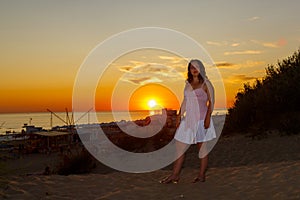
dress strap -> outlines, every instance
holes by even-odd
[[[202,84],[200,88],[204,89],[203,88],[203,87],[206,83],[206,79],[205,79]]]

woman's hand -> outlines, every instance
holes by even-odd
[[[177,115],[176,118],[176,128],[178,128],[180,124],[181,120],[181,115]]]
[[[204,123],[204,128],[207,129],[210,127],[210,117],[208,114],[205,118]]]
[[[211,115],[211,110],[210,108],[209,110],[210,106],[207,111],[207,113],[204,120],[204,128],[207,129],[210,127]]]

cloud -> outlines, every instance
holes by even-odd
[[[131,73],[138,74],[148,74],[148,73],[164,75],[168,76],[173,74],[175,71],[175,69],[171,67],[168,67],[168,66],[156,63],[147,63],[137,66],[131,68],[129,72]]]
[[[280,39],[274,42],[266,42],[262,41],[252,40],[250,41],[252,42],[259,45],[266,47],[273,48],[278,48],[286,45],[287,43],[287,42],[284,38],[280,38]]]
[[[265,47],[278,48],[279,46],[275,43],[268,42],[270,43],[266,42],[261,44]]]
[[[245,60],[245,61],[237,63],[232,63],[224,61],[220,62],[216,62],[215,65],[220,71],[223,77],[231,77],[232,75],[233,74],[238,73],[238,74],[242,73],[246,73],[249,76],[254,76],[259,77],[263,76],[266,63],[265,61]]]
[[[167,80],[170,81],[175,81],[183,79],[182,73],[174,68],[175,67],[171,67],[164,65],[156,63],[143,63],[142,65],[136,66],[123,66],[119,67],[119,71],[125,72],[121,79],[123,81],[129,82],[134,84],[143,85],[149,83],[157,83],[162,82]]]
[[[232,77],[236,79],[236,80],[243,81],[247,81],[257,79],[257,77],[244,75],[240,74],[241,75],[236,75]]]
[[[124,81],[130,82],[134,84],[140,85],[144,85],[150,83],[155,83],[162,82],[162,80],[155,77],[144,77],[140,78],[136,77],[132,77],[131,79],[128,79]]]
[[[231,46],[234,47],[240,46],[240,43],[232,43]]]
[[[130,60],[132,61],[128,61],[131,63],[135,66],[143,65],[144,63],[140,61]]]
[[[257,55],[262,53],[262,51],[254,50],[247,50],[243,51],[236,51],[228,52],[224,52],[224,55],[227,55],[225,56],[230,55]]]
[[[160,59],[165,60],[174,64],[181,63],[181,62],[185,62],[190,59],[186,58],[185,58],[173,56],[158,56]]]
[[[157,56],[161,59],[166,60],[171,60],[178,59],[178,57],[168,56]]]
[[[209,45],[221,47],[221,46],[225,46],[236,47],[241,45],[241,44],[240,42],[232,41],[223,41],[219,42],[215,41],[207,41],[205,42]]]
[[[119,70],[123,72],[128,72],[134,67],[132,66],[121,66],[123,67],[119,67]]]
[[[261,19],[261,18],[257,16],[253,16],[253,17],[248,18],[248,21],[256,21],[260,19]]]
[[[216,62],[215,65],[216,66],[219,68],[231,68],[231,67],[235,66],[235,64],[226,62]]]
[[[239,84],[246,82],[250,82],[255,80],[259,77],[252,76],[248,76],[244,74],[238,74],[228,77],[228,79],[227,80],[232,83]]]
[[[188,64],[189,60],[193,59],[191,58],[182,57],[174,56],[158,56],[159,59],[161,59],[165,66],[171,66],[176,70],[179,72],[185,72],[187,64]]]
[[[218,46],[224,46],[228,45],[228,42],[225,41],[221,42],[211,41],[207,41],[205,42],[209,45]]]
[[[217,46],[222,46],[222,44],[218,42],[209,41],[205,42],[210,45]]]

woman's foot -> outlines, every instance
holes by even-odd
[[[199,176],[194,179],[192,183],[201,182],[205,182],[205,175],[200,175],[202,176]]]
[[[177,176],[171,175],[159,181],[160,183],[165,184],[173,183],[176,184],[179,182],[179,177]]]

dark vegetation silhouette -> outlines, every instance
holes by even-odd
[[[83,148],[81,152],[72,153],[68,155],[64,155],[64,157],[61,163],[60,162],[57,168],[57,174],[61,175],[80,174],[85,174],[91,172],[96,166],[97,161],[87,150]]]
[[[298,134],[300,131],[300,47],[293,55],[281,61],[278,61],[277,65],[269,65],[266,69],[266,75],[260,80],[256,80],[253,85],[246,83],[241,91],[236,94],[235,101],[232,107],[228,109],[228,113],[226,119],[223,131],[224,134],[229,134],[235,132],[243,133],[252,132],[259,134],[272,130],[277,130],[284,134]]]

